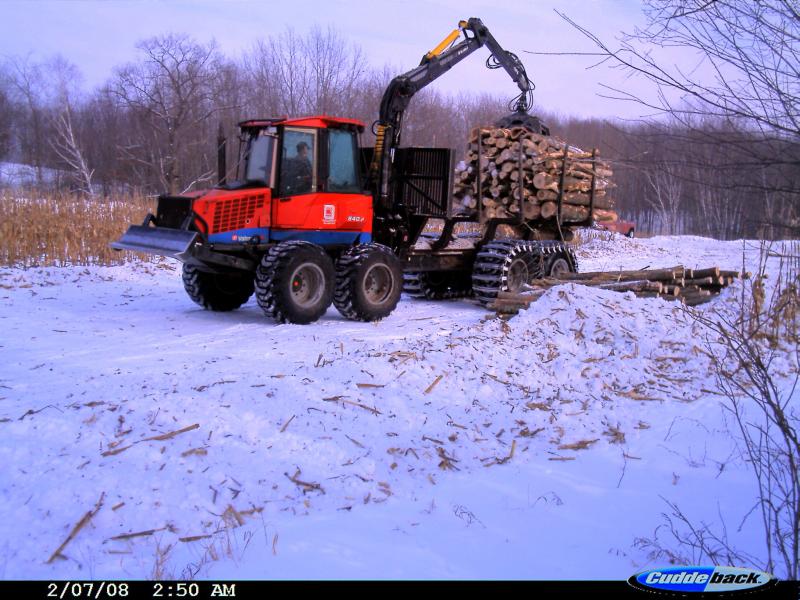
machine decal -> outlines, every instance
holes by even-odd
[[[323,224],[336,224],[335,211],[336,207],[332,204],[325,204],[323,212]]]
[[[269,240],[270,228],[248,228],[238,230],[220,233],[215,233],[208,236],[209,243],[232,243],[236,244],[247,243],[256,243],[258,244],[265,243]]]

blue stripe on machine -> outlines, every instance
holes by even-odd
[[[370,233],[353,231],[308,230],[272,230],[270,235],[271,241],[292,241],[299,240],[306,241],[320,245],[367,243],[371,242],[372,238]]]
[[[249,228],[228,232],[212,234],[208,237],[210,243],[249,243],[255,235],[259,237],[258,243],[303,240],[323,246],[341,244],[368,243],[372,241],[371,233],[352,231],[308,230],[272,230],[268,228]]]
[[[228,232],[212,234],[207,237],[210,243],[246,243],[251,241],[254,235],[259,237],[258,243],[267,243],[270,233],[270,228],[248,228]]]

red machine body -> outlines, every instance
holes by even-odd
[[[373,206],[372,195],[358,190],[356,184],[361,181],[358,166],[355,134],[365,126],[360,121],[323,115],[298,119],[249,120],[239,124],[243,132],[256,138],[264,131],[275,131],[275,143],[269,148],[275,155],[267,158],[270,166],[264,186],[229,189],[222,187],[183,196],[192,198],[192,209],[196,215],[195,226],[213,244],[263,244],[291,240],[303,240],[322,245],[368,243],[372,238]],[[286,176],[287,154],[294,149],[282,142],[293,132],[298,139],[310,140],[305,146],[312,146],[311,175],[307,189],[293,191],[286,181],[280,179]],[[332,151],[342,152],[342,140],[346,152],[348,137],[352,137],[352,157],[353,179],[347,192],[334,191],[336,187],[331,178],[331,161],[343,159]],[[332,145],[330,130],[336,131],[338,136],[336,149]]]

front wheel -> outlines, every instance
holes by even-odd
[[[333,301],[334,305],[342,315],[351,320],[368,321],[377,321],[391,314],[399,301],[403,286],[403,274],[400,261],[388,247],[372,243],[353,247],[341,255],[336,265],[336,289]]]
[[[632,228],[627,232],[626,236],[629,238],[634,238],[634,229]]]
[[[278,244],[270,249],[264,256],[256,272],[256,295],[258,303],[264,313],[278,322],[285,323],[307,324],[318,320],[326,311],[332,300],[334,279],[335,275],[332,261],[322,248],[311,243],[302,241],[291,241]]]
[[[182,279],[185,290],[193,302],[209,310],[222,312],[235,310],[247,302],[254,291],[254,281],[252,273],[242,272],[218,273],[203,271],[192,265],[183,264]]]

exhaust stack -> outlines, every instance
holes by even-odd
[[[218,128],[217,149],[218,185],[223,186],[227,183],[226,148],[226,140],[222,123],[221,121]]]

